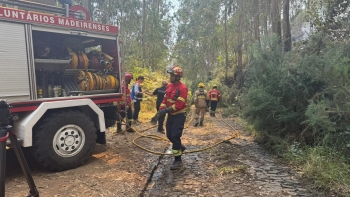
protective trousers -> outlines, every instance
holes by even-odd
[[[172,149],[175,150],[181,150],[181,138],[183,131],[186,118],[186,114],[184,113],[180,113],[182,114],[172,115],[169,114],[166,123],[166,133],[167,137],[172,144],[173,144]],[[177,156],[181,156],[181,153],[180,155]]]
[[[216,109],[217,107],[217,103],[219,102],[215,101],[211,101],[210,104],[211,102],[211,112],[209,113],[214,114],[215,114]]]
[[[124,119],[126,115],[125,111],[123,110],[125,109],[121,109],[120,116],[116,117],[118,118],[117,121],[117,129],[119,130],[121,129],[121,125],[122,121],[121,118]],[[132,121],[133,120],[132,117],[132,111],[130,107],[129,107],[127,111],[128,127],[131,127]]]
[[[134,102],[134,111],[133,118],[134,120],[138,120],[139,113],[141,109],[141,101],[137,100],[138,101]]]
[[[195,119],[197,124],[198,120],[200,120],[200,122],[203,122],[205,113],[206,111],[206,107],[197,107],[195,111]]]

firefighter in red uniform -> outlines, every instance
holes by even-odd
[[[187,87],[180,80],[183,74],[182,69],[178,66],[174,66],[166,72],[170,74],[170,82],[166,89],[166,93],[161,104],[158,112],[152,120],[153,123],[155,123],[159,117],[168,113],[168,117],[166,123],[166,133],[167,137],[172,144],[172,152],[175,158],[173,163],[170,168],[172,170],[176,170],[182,168],[182,161],[181,156],[183,152],[186,148],[181,144],[181,138],[183,131],[186,118],[186,113],[185,113],[187,105],[186,101],[188,92]]]
[[[125,74],[125,84],[123,80],[122,85],[122,93],[125,93],[125,97],[126,103],[124,103],[124,101],[119,103],[118,110],[119,115],[120,113],[120,117],[118,114],[117,127],[117,133],[122,133],[121,125],[122,121],[121,118],[125,119],[125,116],[127,116],[128,124],[126,127],[128,132],[133,132],[135,131],[131,129],[132,118],[131,99],[130,94],[130,90],[128,86],[133,78],[132,74],[127,72]]]
[[[221,94],[219,90],[217,90],[217,85],[213,85],[213,89],[208,92],[208,95],[210,103],[211,106],[209,107],[211,108],[210,111],[210,116],[215,117],[215,112],[217,107],[217,103],[221,100]]]

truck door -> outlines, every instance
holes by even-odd
[[[30,100],[29,70],[28,69],[27,52],[25,32],[25,28],[24,24],[6,22],[0,21],[0,84],[0,99],[5,99],[11,102],[17,101]]]

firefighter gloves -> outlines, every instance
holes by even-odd
[[[154,116],[153,118],[152,116],[151,123],[152,125],[156,125],[158,120],[160,116],[160,114],[158,111]]]
[[[160,116],[165,116],[166,113],[170,112],[172,108],[170,107],[166,108],[163,109],[158,111],[151,120],[151,124],[156,125],[158,120]]]
[[[159,112],[157,112],[161,115],[164,115],[168,112],[168,108],[164,108],[166,109],[159,110]]]

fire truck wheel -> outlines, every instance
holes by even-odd
[[[96,129],[92,120],[85,114],[77,110],[63,110],[48,115],[41,119],[34,128],[32,152],[34,159],[41,165],[53,171],[61,171],[75,168],[83,164],[91,155],[95,145],[96,133]]]

